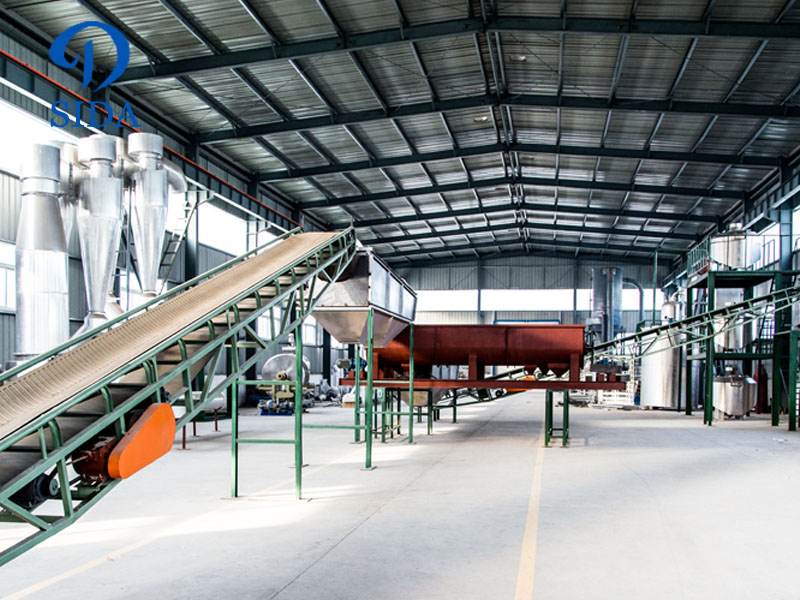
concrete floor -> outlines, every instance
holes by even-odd
[[[294,501],[290,447],[253,445],[242,449],[242,500],[229,500],[229,437],[202,423],[187,452],[177,445],[170,455],[117,488],[76,525],[0,569],[0,596],[7,598],[107,599],[111,598],[384,599],[539,599],[797,599],[795,572],[800,546],[795,504],[800,494],[800,437],[756,419],[704,427],[700,418],[655,411],[622,412],[588,408],[572,410],[572,447],[541,449],[543,394],[532,391],[489,404],[463,408],[454,426],[445,412],[430,438],[417,426],[417,444],[375,444],[375,471],[362,471],[363,447],[350,444],[351,431],[306,430],[305,501]],[[281,437],[289,433],[292,419],[275,417],[243,417],[242,435]],[[351,411],[316,408],[305,417],[308,423],[348,423]],[[16,526],[0,525],[0,543],[4,546],[18,535]]]

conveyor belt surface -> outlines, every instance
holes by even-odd
[[[250,258],[103,334],[56,357],[38,368],[0,386],[0,441],[39,416],[67,401],[91,385],[110,375],[177,334],[189,330],[213,312],[229,304],[239,296],[268,278],[280,273],[296,261],[337,236],[339,232],[312,232],[295,235],[267,250]]]

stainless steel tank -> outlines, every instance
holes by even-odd
[[[163,138],[158,135],[146,133],[130,134],[128,141],[128,153],[136,162],[138,168],[131,177],[131,221],[136,261],[143,295],[155,296],[159,288],[158,276],[166,227],[168,206],[168,173],[162,166]]]
[[[756,329],[758,325],[758,321],[751,321],[750,323],[739,325],[720,333],[715,336],[715,345],[717,351],[737,351],[744,350],[754,339],[757,333]],[[744,301],[744,292],[740,289],[717,289],[715,293],[715,308],[722,308]],[[715,319],[714,326],[717,331],[726,325],[726,319]]]
[[[712,270],[740,270],[747,269],[756,263],[761,258],[761,240],[759,236],[740,229],[738,225],[732,225],[730,231],[714,236],[709,242],[709,255]]]
[[[67,245],[58,198],[60,177],[60,149],[53,145],[35,144],[30,147],[23,163],[21,178],[21,208],[15,253],[16,279],[16,358],[22,362],[65,342],[69,336],[68,305],[68,262]]]
[[[88,167],[81,183],[77,220],[88,308],[88,313],[79,333],[98,327],[107,320],[106,309],[107,296],[110,289],[119,247],[122,222],[122,180],[113,173],[113,164],[116,160],[116,144],[114,138],[102,135],[93,135],[80,140],[78,151],[80,162]]]
[[[684,401],[686,394],[682,384],[683,372],[681,360],[681,350],[679,346],[685,338],[682,334],[676,333],[657,340],[650,349],[649,353],[641,359],[641,372],[640,405],[644,407],[652,407],[670,409],[677,409],[679,405],[685,406]],[[683,315],[683,305],[678,302],[670,301],[664,303],[661,308],[662,322],[667,323],[680,319]]]
[[[756,402],[757,388],[757,383],[753,378],[739,374],[714,377],[713,385],[714,403],[714,409],[728,416],[744,416],[753,410]]]

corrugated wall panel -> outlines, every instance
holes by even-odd
[[[202,244],[200,243],[198,253],[198,269],[200,273],[202,273],[212,269],[230,260],[234,256],[221,251]]]
[[[478,316],[476,312],[454,312],[418,312],[415,321],[416,324],[474,324],[478,323]]]
[[[19,195],[20,190],[18,178],[0,170],[0,240],[14,243],[16,240],[16,233],[19,216],[19,208],[20,204]]]
[[[489,311],[484,313],[484,323],[490,324],[496,321],[516,321],[520,322],[537,321],[556,321],[562,324],[573,324],[573,311]],[[475,324],[479,323],[478,313],[473,311],[431,312],[417,312],[416,324]],[[639,321],[638,311],[623,311],[623,323],[627,332],[632,332],[636,330],[636,326]],[[584,324],[590,315],[589,311],[578,311],[575,315],[575,324]],[[651,311],[645,311],[645,319],[651,319]],[[656,319],[660,319],[660,314],[657,310]]]
[[[13,360],[13,356],[15,351],[15,315],[8,313],[0,313],[0,370],[2,370],[9,361]]]
[[[610,262],[580,260],[576,262],[564,258],[531,257],[487,260],[483,266],[483,289],[567,289],[572,288],[577,267],[577,287],[585,289],[591,288],[591,279],[592,267],[602,267],[615,266],[623,268],[623,276],[632,278],[645,287],[652,287],[653,269],[649,265],[620,265]],[[478,263],[470,262],[451,266],[443,265],[410,269],[397,269],[398,273],[407,280],[412,287],[419,290],[478,289]],[[658,273],[658,280],[667,275],[667,269],[661,266]]]
[[[467,266],[456,266],[449,267],[435,267],[419,269],[397,269],[397,273],[408,281],[411,286],[416,289],[477,289],[477,270],[475,265]]]

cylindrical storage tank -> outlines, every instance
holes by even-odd
[[[655,342],[647,354],[641,360],[641,379],[640,404],[644,407],[653,407],[669,409],[676,409],[680,406],[685,406],[684,401],[686,394],[682,384],[683,374],[680,343],[685,339],[682,334],[674,333]],[[683,307],[681,303],[673,301],[663,303],[661,310],[662,322],[667,323],[680,319],[683,315]]]
[[[677,409],[682,392],[681,379],[682,372],[680,359],[681,349],[673,347],[678,341],[678,334],[660,339],[654,343],[649,353],[641,359],[641,379],[640,404],[644,407],[653,407],[669,409]]]
[[[105,309],[119,250],[122,220],[122,180],[114,175],[112,165],[116,158],[116,145],[114,138],[97,134],[79,140],[79,160],[89,168],[81,182],[77,220],[88,308],[88,313],[80,332],[84,332],[100,325],[107,320]]]
[[[709,254],[712,270],[741,270],[749,268],[761,258],[761,241],[759,236],[743,230],[739,229],[737,225],[733,225],[730,231],[714,236],[709,242]]]
[[[714,409],[728,416],[743,416],[752,411],[755,406],[757,390],[757,382],[752,377],[736,374],[715,377],[713,385],[714,401]]]
[[[22,362],[66,342],[69,336],[68,310],[67,247],[58,199],[60,175],[60,149],[53,145],[33,144],[23,164],[21,179],[21,208],[15,253],[16,277],[16,358]]]
[[[760,321],[756,320],[746,324],[736,326],[716,335],[715,338],[716,351],[737,351],[744,350],[753,340],[757,333],[756,329]],[[744,298],[743,290],[739,289],[717,289],[715,295],[715,309],[725,308],[724,307],[742,302]],[[714,323],[715,330],[719,330],[726,326],[726,319],[716,319]]]

